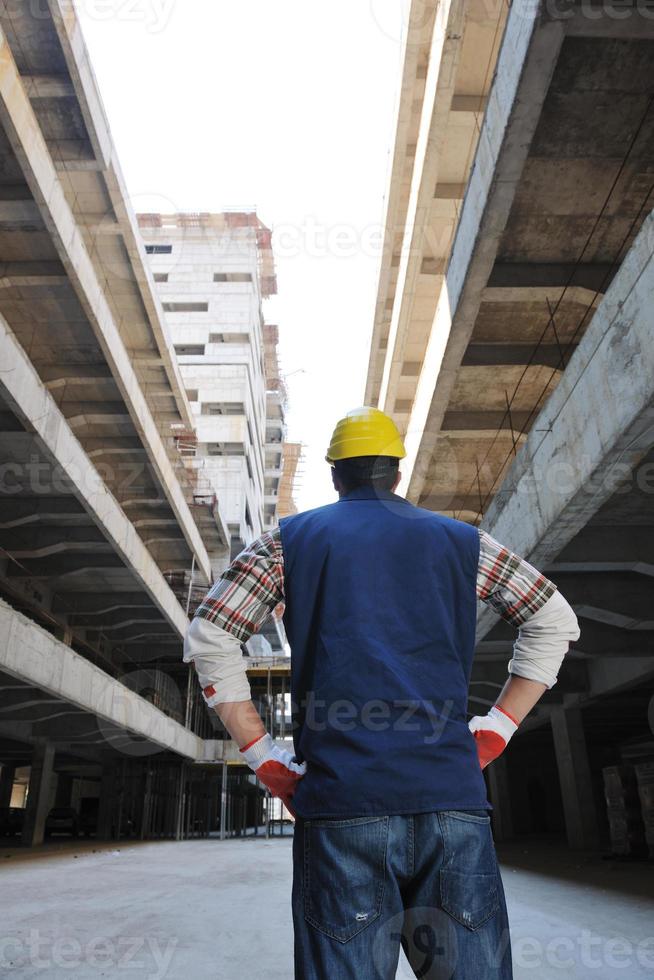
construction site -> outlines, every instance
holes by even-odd
[[[8,0],[0,5],[0,867],[5,901],[0,936],[0,975],[24,978],[120,977],[130,968],[150,977],[291,980],[293,969],[291,885],[295,808],[258,779],[182,653],[189,623],[235,559],[297,510],[312,422],[290,432],[283,322],[269,322],[268,309],[278,290],[274,233],[254,207],[165,213],[133,209],[75,5],[69,0]],[[505,4],[473,0],[412,0],[406,4],[378,278],[357,400],[392,418],[406,447],[397,494],[418,507],[485,531],[543,573],[571,605],[580,627],[557,677],[483,775],[511,925],[514,973],[417,965],[405,934],[397,973],[384,972],[375,952],[365,970],[294,972],[299,979],[425,977],[460,980],[638,979],[654,975],[654,336],[654,10],[639,2],[566,0]],[[294,649],[285,628],[299,615],[269,602],[270,614],[246,640],[234,630],[255,709],[279,751],[295,750]],[[467,717],[488,713],[503,692],[517,631],[489,605],[478,605]],[[378,911],[376,950],[398,929]],[[326,463],[324,504],[334,499]]]

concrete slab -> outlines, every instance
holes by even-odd
[[[7,673],[23,682],[97,717],[100,723],[108,722],[111,727],[103,733],[108,742],[118,737],[113,725],[127,738],[124,748],[129,755],[129,732],[192,760],[202,758],[205,742],[192,732],[94,664],[0,599],[0,634],[4,638],[0,651],[0,667]]]
[[[22,81],[6,34],[0,28],[0,121],[39,210],[44,226],[48,231],[97,342],[102,350],[122,397],[132,423],[142,442],[165,497],[178,520],[191,554],[195,556],[197,567],[208,582],[212,581],[210,560],[173,468],[174,454],[169,457],[157,424],[152,414],[127,347],[85,243],[80,226],[67,200],[60,175],[56,169]],[[68,7],[68,16],[74,16],[74,8]],[[181,404],[189,409],[184,395]],[[190,421],[189,411],[182,413]],[[173,419],[181,417],[175,412]]]
[[[23,859],[19,853],[0,849],[4,889],[13,896],[11,907],[4,910],[0,955],[0,970],[18,980],[41,975],[57,980],[123,977],[138,968],[141,977],[177,979],[211,977],[220,980],[263,976],[270,980],[289,980],[293,976],[290,901],[291,877],[291,839],[247,839],[221,842],[213,840],[88,846],[80,845]],[[646,887],[647,870],[642,866],[616,865],[591,858],[570,862],[570,855],[561,848],[539,844],[504,849],[504,875],[514,934],[515,980],[559,980],[564,976],[582,980],[621,975],[633,980],[651,976],[654,953],[651,925],[654,899]],[[403,961],[396,980],[407,980],[413,975]]]

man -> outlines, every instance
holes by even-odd
[[[339,502],[281,520],[280,526],[245,549],[207,595],[188,631],[184,660],[194,661],[204,693],[260,780],[295,811],[293,906],[296,980],[394,979],[402,943],[416,976],[454,980],[506,980],[512,976],[506,907],[493,844],[482,768],[499,756],[525,716],[553,683],[570,642],[580,636],[575,615],[550,581],[477,528],[416,507],[394,493],[405,448],[392,420],[374,408],[353,410],[337,424],[327,456]],[[292,653],[292,701],[295,755],[274,745],[251,700],[240,646],[281,604]],[[476,606],[478,597],[519,630],[506,684],[488,714],[467,721],[468,688],[475,643]]]

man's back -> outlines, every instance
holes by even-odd
[[[487,807],[485,791],[466,717],[467,693],[474,646],[479,535],[476,528],[415,507],[391,492],[360,489],[343,496],[337,503],[285,519],[280,525],[285,574],[285,625],[292,651],[292,692],[297,757],[308,762],[308,774],[298,788],[295,805],[301,816],[350,816],[381,813],[427,812],[441,807]]]

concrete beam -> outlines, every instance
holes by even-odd
[[[95,524],[112,544],[120,562],[129,568],[167,620],[180,635],[185,635],[187,620],[184,612],[154,560],[83,450],[49,392],[45,390],[33,366],[4,320],[0,316],[0,362],[3,366],[0,382],[0,391],[27,431],[33,433],[46,457],[63,471],[69,480],[74,496]]]
[[[75,710],[65,710],[57,717],[36,721],[32,725],[34,738],[46,738],[55,743],[57,748],[60,752],[65,750],[72,745],[82,742],[87,746],[95,744],[99,746],[106,746],[106,739],[94,716]],[[66,702],[58,701],[63,706]]]
[[[17,261],[0,263],[0,283],[3,288],[13,285],[27,286],[31,285],[52,284],[56,285],[69,281],[61,261],[37,260],[34,261]]]
[[[58,98],[75,98],[75,91],[70,79],[60,75],[22,75],[23,84],[30,99],[36,99],[45,98],[49,99]]]
[[[574,608],[578,617],[582,619],[590,619],[596,622],[613,626],[620,629],[632,631],[647,631],[654,634],[654,620],[639,615],[631,616],[620,612],[598,607],[597,605],[575,603]]]
[[[211,567],[209,558],[169,459],[116,323],[83,240],[82,234],[67,202],[60,178],[55,168],[19,73],[6,35],[0,29],[0,119],[64,267],[119,387],[134,426],[144,442],[150,461],[173,510],[180,522],[190,549],[195,556],[197,565],[207,581],[211,581]],[[73,8],[68,4],[68,17]]]
[[[462,183],[436,183],[434,198],[442,200],[453,200],[462,201],[465,195],[466,184]]]
[[[125,182],[111,138],[111,134],[73,0],[49,0],[49,11],[78,100],[79,106],[96,158],[102,163],[103,179],[117,220],[120,225],[120,233],[129,258],[130,270],[139,291],[156,349],[159,353],[176,405],[180,421],[190,428],[193,428],[193,417],[177,359],[173,353],[162,306],[149,264],[146,260],[141,234],[130,201]]]
[[[93,525],[86,528],[61,528],[57,530],[42,528],[31,529],[27,534],[24,529],[19,532],[14,531],[3,537],[3,546],[15,558],[39,558],[66,553],[102,553],[113,554],[113,548]],[[70,541],[69,536],[72,531],[83,532]]]
[[[542,344],[537,347],[533,344],[515,343],[476,343],[472,342],[467,348],[462,361],[462,366],[485,366],[492,367],[506,365],[525,365],[546,366],[563,369],[576,348],[577,344],[569,345],[563,343],[560,347],[555,344]]]
[[[558,0],[551,15],[563,19],[567,36],[600,39],[633,40],[654,40],[654,21],[652,17],[652,9],[649,4],[637,2],[629,5],[619,2],[605,2],[596,5],[584,0]]]
[[[103,170],[103,164],[92,156],[83,158],[69,159],[64,159],[57,157],[53,160],[53,164],[57,172],[68,174],[82,172],[99,172]]]
[[[615,658],[644,656],[654,648],[654,631],[647,628],[647,623],[644,630],[626,629],[619,625],[607,621],[608,616],[603,621],[599,621],[595,613],[592,618],[583,618],[583,610],[577,610],[580,616],[581,637],[578,642],[581,649],[592,657],[613,655]]]
[[[123,732],[128,732],[146,739],[150,742],[184,757],[195,760],[203,757],[204,745],[203,741],[134,692],[88,661],[25,617],[0,600],[0,633],[7,639],[0,647],[0,669],[16,678],[118,727]]]
[[[647,566],[654,551],[654,528],[646,525],[622,525],[590,524],[583,527],[557,555],[557,561],[566,563],[583,561],[587,563],[594,563],[600,561],[614,563],[631,563]],[[550,567],[552,563],[548,560],[546,565]],[[611,483],[610,491],[615,487]]]
[[[493,434],[501,428],[511,431],[508,417],[504,411],[447,411],[444,416],[441,427],[442,431],[478,431],[481,439],[489,433]],[[511,411],[511,422],[519,444],[525,437],[518,437],[519,433],[527,430],[533,414],[526,411]]]
[[[86,574],[93,570],[125,567],[120,557],[115,554],[98,554],[94,551],[85,553],[47,558],[22,558],[8,564],[6,574],[8,578],[15,578],[28,579],[35,578],[42,579],[59,578],[69,575],[77,575]]]
[[[595,657],[589,665],[590,687],[590,697],[599,697],[632,689],[635,685],[644,684],[654,679],[654,658],[651,654],[638,657],[620,657],[618,661],[611,653],[604,657]]]
[[[116,629],[125,628],[135,623],[152,623],[158,625],[162,624],[161,616],[158,611],[150,607],[133,610],[120,609],[110,613],[105,613],[99,622],[97,613],[86,615],[72,615],[67,618],[70,626],[88,629],[100,629],[104,632]]]
[[[33,200],[0,200],[0,230],[7,231],[42,231],[44,226],[40,211],[36,204]]]
[[[561,574],[582,575],[598,573],[609,575],[634,573],[643,576],[654,577],[654,564],[642,562],[596,561],[565,561],[557,560],[547,566],[545,570],[548,576],[555,577]]]
[[[94,385],[107,382],[115,383],[109,367],[106,363],[84,364],[66,362],[66,363],[43,364],[39,369],[39,375],[50,391],[57,385],[62,385],[66,383],[73,383],[77,386],[85,384]]]
[[[378,401],[379,407],[392,412],[396,386],[404,356],[404,348],[413,310],[413,305],[427,239],[431,226],[432,207],[443,151],[447,137],[447,122],[452,106],[465,26],[465,4],[459,0],[446,0],[438,4],[431,43],[418,138],[396,286],[394,292],[398,300],[393,306],[388,338],[388,352],[385,360]]]
[[[482,503],[479,494],[465,494],[457,493],[455,490],[451,493],[441,493],[439,494],[431,493],[420,499],[419,506],[431,510],[448,513],[454,513],[467,512],[478,513]]]
[[[388,234],[388,242],[382,254],[365,398],[366,404],[376,403],[379,380],[377,362],[387,345],[382,343],[382,337],[387,334],[387,310],[392,308],[396,289],[393,283],[393,269],[400,260],[402,230],[406,224],[407,197],[404,186],[404,178],[409,167],[413,168],[416,151],[412,136],[415,100],[422,97],[424,82],[418,82],[418,74],[429,54],[437,5],[436,0],[430,2],[412,3],[408,5],[407,29],[403,39],[403,71],[397,109],[394,150],[385,199],[384,225]]]
[[[122,235],[122,225],[116,220],[111,218],[104,214],[100,214],[96,215],[84,213],[80,218],[80,225],[86,234],[94,238],[101,237],[116,237]]]
[[[564,26],[543,20],[543,3],[534,3],[526,10],[523,5],[512,5],[508,15],[504,38],[478,144],[474,167],[460,218],[444,288],[441,292],[407,430],[407,457],[403,465],[403,478],[401,488],[413,502],[421,497],[428,468],[463,356],[470,342],[485,289],[489,281],[503,234],[564,38]]]
[[[556,574],[557,585],[568,601],[576,607],[579,615],[581,609],[588,610],[585,614],[592,618],[591,610],[600,610],[600,615],[608,614],[616,617],[613,624],[621,625],[625,628],[636,628],[636,624],[644,621],[643,613],[651,613],[652,585],[647,576],[635,574],[622,574],[614,570],[610,574],[595,572],[587,568],[580,575],[560,570]]]
[[[55,524],[65,526],[87,526],[91,522],[88,514],[75,498],[60,497],[46,498],[40,497],[31,499],[11,497],[2,495],[2,521],[0,521],[0,530],[6,530],[34,524]]]
[[[67,417],[71,430],[81,433],[82,437],[85,430],[99,425],[116,426],[123,425],[131,421],[130,415],[126,412],[119,413],[86,411],[82,414],[73,414]]]
[[[59,590],[53,598],[52,606],[53,612],[69,614],[71,624],[80,614],[89,617],[95,617],[102,616],[127,609],[151,609],[151,604],[145,593],[131,592],[120,593],[116,592],[99,595],[92,593],[78,593],[68,598]]]
[[[540,566],[549,566],[579,534],[587,539],[582,549],[577,541],[563,560],[592,559],[646,561],[651,557],[652,528],[630,525],[610,534],[605,526],[585,526],[616,490],[616,475],[633,470],[654,444],[654,346],[651,340],[654,328],[654,216],[650,213],[594,317],[555,392],[551,396],[505,480],[501,497],[492,503],[483,524],[491,534]],[[479,629],[488,629],[491,619],[480,618]]]
[[[565,287],[567,296],[568,290],[583,289],[588,290],[593,295],[598,292],[605,293],[619,267],[615,264],[607,263],[518,263],[494,262],[487,284],[488,289],[519,287],[523,288],[540,287]]]
[[[483,95],[453,94],[451,105],[451,112],[480,114],[484,112],[487,104],[487,97]]]

